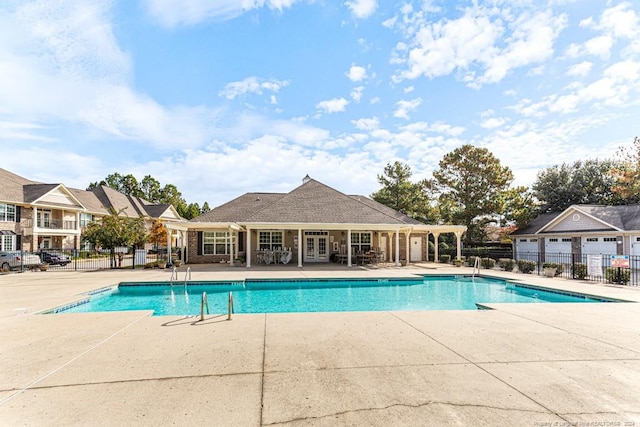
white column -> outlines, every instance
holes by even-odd
[[[38,233],[36,232],[36,228],[38,224],[37,221],[37,208],[35,207],[33,208],[32,229],[33,233],[32,238],[31,251],[35,251],[39,250],[38,245]]]
[[[172,264],[171,251],[171,234],[172,230],[167,228],[165,224],[165,226],[167,234],[167,264],[170,265]],[[135,252],[134,255],[135,257]]]
[[[233,245],[234,238],[233,240],[234,234],[233,229],[229,228],[230,248],[230,266],[233,266],[234,260],[234,243]]]
[[[348,267],[351,267],[352,265],[352,261],[351,257],[352,253],[351,242],[351,229],[347,230],[347,255]]]
[[[464,232],[458,231],[455,232],[455,233],[457,245],[457,258],[460,259],[461,257],[461,237],[463,233]]]
[[[246,266],[247,268],[251,267],[251,231],[248,227],[246,230],[247,241],[246,244]]]
[[[298,229],[298,256],[297,254],[298,260],[298,267],[301,268],[303,267],[303,259],[302,261],[303,256],[303,252],[302,247],[303,243],[302,238],[302,229]]]
[[[410,232],[405,232],[405,238],[406,242],[405,249],[406,254],[405,254],[407,265],[409,264],[410,260]]]
[[[402,264],[400,264],[399,256],[400,252],[399,245],[400,240],[399,237],[399,230],[396,230],[395,233],[395,266],[398,267]]]
[[[434,237],[434,262],[438,262],[439,256],[439,247],[438,243],[440,233],[433,233]]]

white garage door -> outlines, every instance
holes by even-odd
[[[617,245],[615,237],[586,237],[588,238],[583,238],[582,253],[586,255],[591,254],[616,255],[617,251]]]
[[[545,262],[565,263],[570,262],[571,259],[569,255],[572,251],[570,238],[547,238],[545,241]]]
[[[636,255],[636,256],[640,255],[640,236],[632,236],[631,239],[631,255]]]
[[[537,261],[538,253],[538,238],[519,238],[516,242],[516,247],[517,257],[519,260],[526,259],[533,260]]]

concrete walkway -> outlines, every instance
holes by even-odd
[[[168,280],[169,271],[122,271],[94,272],[34,272],[0,275],[0,425],[205,425],[230,426],[313,425],[594,425],[640,426],[640,303],[576,304],[494,304],[494,310],[468,311],[384,312],[236,315],[228,322],[225,315],[210,315],[203,322],[175,316],[151,316],[150,312],[89,313],[42,315],[37,312],[74,301],[84,292],[125,281]],[[248,277],[405,277],[415,274],[471,273],[467,270],[427,264],[400,268],[323,267],[287,268],[194,267],[193,280],[239,280]],[[527,283],[640,302],[640,289],[492,271],[491,275],[513,278]]]

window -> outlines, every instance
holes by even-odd
[[[537,239],[531,239],[528,241],[532,242],[536,242],[539,240]]]
[[[203,232],[203,255],[231,255],[231,238],[228,232]],[[233,241],[235,245],[235,236],[233,236]]]
[[[591,237],[586,239],[587,242],[597,242],[600,240],[597,237],[593,238],[595,237]]]
[[[523,242],[527,242],[527,239],[521,239],[518,241]]]
[[[549,242],[558,242],[558,238],[551,238],[550,237]]]
[[[369,251],[371,248],[371,232],[351,232],[351,246],[357,251]]]
[[[274,250],[283,246],[283,231],[259,231],[259,239],[258,241],[260,250]]]
[[[87,225],[88,224],[93,221],[93,215],[89,213],[80,213],[79,219],[80,221],[80,227],[86,227]]]
[[[605,242],[615,242],[617,241],[616,237],[604,237],[603,240]]]
[[[0,250],[5,251],[12,251],[16,250],[15,245],[15,240],[16,236],[14,235],[1,235],[2,239],[0,241]]]
[[[0,222],[15,222],[16,220],[16,207],[15,205],[0,203]]]
[[[570,242],[573,240],[570,238],[562,238],[562,242]]]

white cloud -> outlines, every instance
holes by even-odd
[[[401,118],[408,120],[410,118],[409,113],[414,110],[420,106],[422,102],[422,98],[418,98],[409,101],[405,100],[401,100],[396,103],[397,107],[393,114],[394,117]]]
[[[584,54],[589,55],[595,56],[599,57],[603,59],[608,59],[610,56],[611,49],[613,45],[613,38],[607,35],[603,35],[592,38],[585,42],[583,46],[583,50]]]
[[[594,64],[588,61],[583,61],[583,62],[570,66],[566,73],[567,75],[571,76],[584,77],[588,75],[592,68],[593,65]]]
[[[485,120],[481,123],[480,122],[480,126],[486,129],[492,129],[500,127],[504,125],[507,121],[507,119],[503,117],[493,117]]]
[[[265,91],[277,93],[284,87],[288,85],[289,81],[281,81],[273,79],[269,80],[266,80],[253,76],[240,81],[232,82],[225,85],[224,89],[219,92],[219,96],[222,96],[230,100],[232,100],[239,96],[249,93],[257,94],[261,94]]]
[[[568,93],[562,94],[554,94],[544,97],[540,102],[534,102],[528,99],[524,99],[511,108],[526,117],[542,117],[550,113],[557,113],[568,114],[578,111],[582,105],[590,105],[597,109],[600,105],[615,106],[632,105],[640,94],[640,62],[625,60],[613,64],[606,68],[600,78],[586,85],[578,83],[572,84]]]
[[[456,19],[443,18],[436,22],[428,21],[421,16],[408,18],[413,23],[402,26],[409,41],[408,45],[398,43],[392,58],[393,63],[406,64],[406,69],[393,77],[395,82],[405,79],[415,79],[421,76],[432,78],[448,75],[458,69],[462,74],[462,78],[469,86],[477,88],[485,84],[499,82],[513,69],[542,62],[552,57],[554,50],[553,45],[559,34],[567,26],[567,17],[563,15],[555,16],[549,11],[534,13],[523,11],[518,16],[507,11],[500,13],[495,9],[477,6],[465,8],[463,15]],[[476,72],[475,68],[479,68],[482,72]]]
[[[352,122],[357,129],[362,130],[371,131],[379,128],[379,120],[376,116],[371,118],[365,118],[352,121]]]
[[[360,19],[364,19],[368,18],[374,14],[378,6],[377,0],[351,0],[344,3],[349,8],[351,12],[355,17]]]
[[[209,2],[198,0],[183,0],[179,1],[169,0],[142,0],[148,14],[155,18],[162,25],[168,27],[174,27],[184,25],[191,25],[210,20],[228,20],[236,17],[251,10],[266,7],[273,10],[281,11],[286,8],[289,8],[299,0],[217,0]]]
[[[363,66],[352,65],[346,75],[352,82],[358,82],[364,80],[367,76],[366,70]]]
[[[325,112],[326,113],[331,113],[342,112],[346,110],[346,106],[350,103],[344,98],[334,98],[334,99],[322,101],[316,104],[316,108]]]
[[[353,88],[350,94],[350,96],[354,102],[359,103],[361,100],[364,89],[364,86],[359,86]]]
[[[622,2],[622,3],[604,10],[598,23],[592,18],[582,21],[581,26],[594,28],[600,30],[617,38],[619,37],[631,39],[637,37],[640,31],[639,26],[640,20],[635,11],[631,9],[632,5],[628,2]]]
[[[134,91],[131,83],[132,67],[130,58],[117,44],[110,21],[109,3],[72,0],[64,3],[58,2],[37,1],[19,6],[4,16],[0,36],[5,42],[0,45],[0,54],[5,60],[0,69],[0,81],[12,81],[12,85],[0,84],[0,104],[11,108],[0,108],[0,112],[10,121],[46,124],[56,123],[56,127],[86,126],[89,131],[109,134],[118,140],[137,139],[160,148],[194,146],[202,142],[218,111],[199,107],[172,106],[164,107],[148,96]]]

